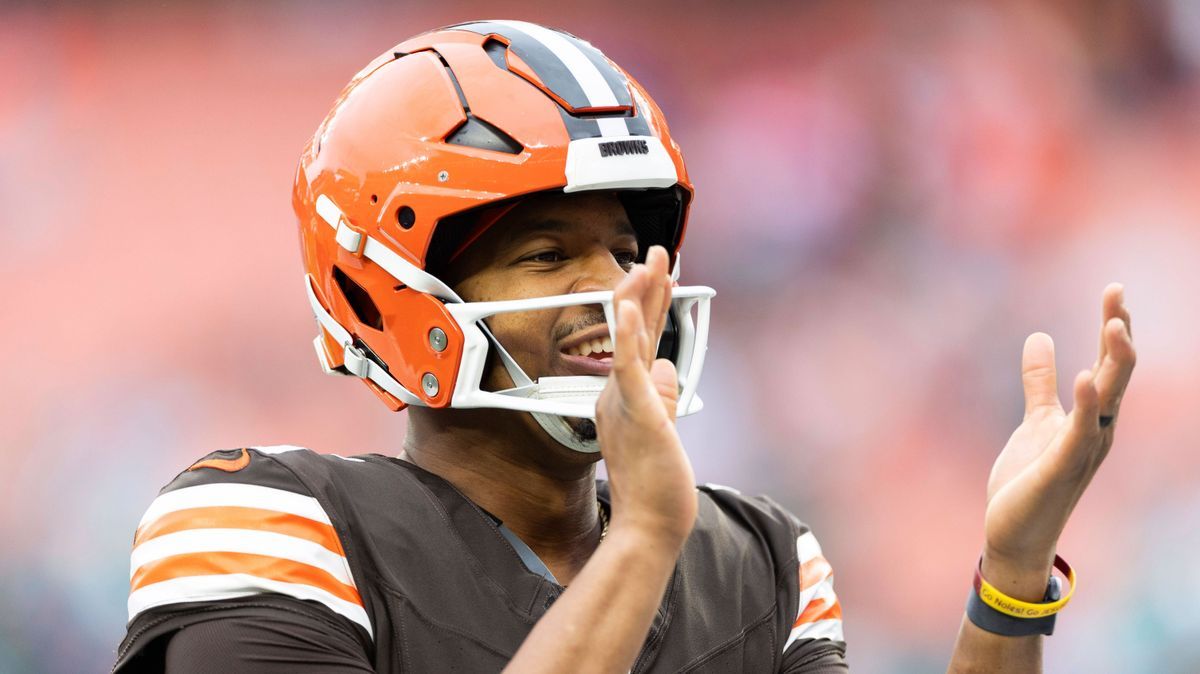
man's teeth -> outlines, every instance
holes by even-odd
[[[613,351],[613,345],[610,337],[603,337],[605,338],[596,339],[583,343],[571,348],[567,351],[569,355],[588,356],[593,353],[604,353],[611,354]]]

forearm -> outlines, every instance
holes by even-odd
[[[618,530],[615,526],[570,586],[534,627],[504,672],[628,672],[643,644],[679,554],[679,547],[633,530]]]
[[[1043,635],[1013,637],[994,634],[978,627],[964,615],[948,670],[952,674],[983,672],[991,674],[1039,674],[1042,670]],[[996,562],[985,554],[981,571],[983,577],[1007,595],[1025,601],[1042,602],[1050,573],[1050,564],[1035,564],[1028,567]]]

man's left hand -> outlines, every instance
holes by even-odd
[[[1060,535],[1074,508],[1112,446],[1120,405],[1135,363],[1129,312],[1125,307],[1123,286],[1113,283],[1105,289],[1102,300],[1103,316],[1098,357],[1092,368],[1081,372],[1074,378],[1074,409],[1066,415],[1057,395],[1057,377],[1052,339],[1044,333],[1035,333],[1026,340],[1021,363],[1025,400],[1025,416],[996,461],[988,481],[983,576],[1008,595],[1028,601],[1041,601]]]

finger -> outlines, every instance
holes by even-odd
[[[1065,437],[1054,450],[1058,457],[1056,477],[1070,481],[1079,489],[1076,499],[1099,465],[1097,459],[1102,460],[1106,446],[1101,440],[1099,396],[1095,387],[1094,376],[1090,370],[1083,370],[1076,375],[1073,385],[1074,407],[1069,418],[1070,424]]]
[[[1100,410],[1099,414],[1101,426],[1109,426],[1116,415],[1136,361],[1135,351],[1125,323],[1120,317],[1114,317],[1107,322],[1102,332],[1106,347],[1106,357],[1097,370],[1095,377],[1095,386],[1098,392]]]
[[[1125,301],[1124,290],[1122,289],[1121,297],[1120,312],[1119,316],[1124,321],[1126,332],[1132,343],[1132,330],[1131,315],[1127,308]]]
[[[1101,412],[1100,399],[1094,377],[1090,371],[1085,370],[1080,372],[1075,379],[1073,388],[1074,400],[1074,408],[1072,414],[1072,431],[1081,440],[1095,435],[1099,433]]]
[[[1025,400],[1025,415],[1029,415],[1040,409],[1061,410],[1057,389],[1053,342],[1049,335],[1039,332],[1030,335],[1025,342],[1022,357],[1022,378]]]
[[[1124,298],[1123,284],[1113,282],[1107,285],[1102,294],[1102,319],[1097,358],[1092,367],[1093,374],[1097,373],[1107,354],[1107,345],[1104,332],[1104,328],[1113,317],[1121,317],[1124,310],[1123,304]]]
[[[644,265],[636,264],[631,270],[618,284],[614,291],[614,305],[619,304],[619,300],[628,300],[636,302],[640,307],[645,291],[645,286],[649,279]]]
[[[645,329],[651,342],[655,342],[657,337],[655,330],[657,323],[657,316],[661,309],[661,298],[659,273],[658,246],[654,246],[649,251],[643,266],[647,281],[643,289],[642,304],[643,316],[645,323]],[[651,358],[654,353],[646,353],[646,357]]]
[[[655,357],[659,341],[666,322],[666,317],[670,305],[671,283],[668,271],[668,258],[665,248],[656,245],[651,248],[647,256],[646,267],[651,280],[644,305],[651,351],[647,356],[651,358]]]
[[[641,308],[646,285],[649,279],[644,266],[639,264],[634,266],[631,270],[618,284],[614,291],[613,300],[614,311],[622,301],[632,301]],[[616,327],[613,325],[614,337]]]
[[[649,321],[646,327],[653,327],[662,312],[662,284],[670,285],[671,277],[667,275],[667,256],[666,249],[661,246],[652,246],[646,256],[646,270],[649,274],[651,287],[647,289],[646,306],[646,317]]]
[[[650,378],[649,363],[643,359],[645,337],[644,324],[640,306],[632,300],[625,299],[617,304],[617,327],[613,358],[613,373],[622,397],[628,405],[635,408],[650,402],[654,391]]]

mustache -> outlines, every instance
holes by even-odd
[[[606,318],[602,306],[597,304],[583,306],[590,312],[575,319],[569,323],[558,326],[554,329],[553,338],[556,341],[560,341],[573,334],[579,331],[587,329],[597,325],[606,324]]]

